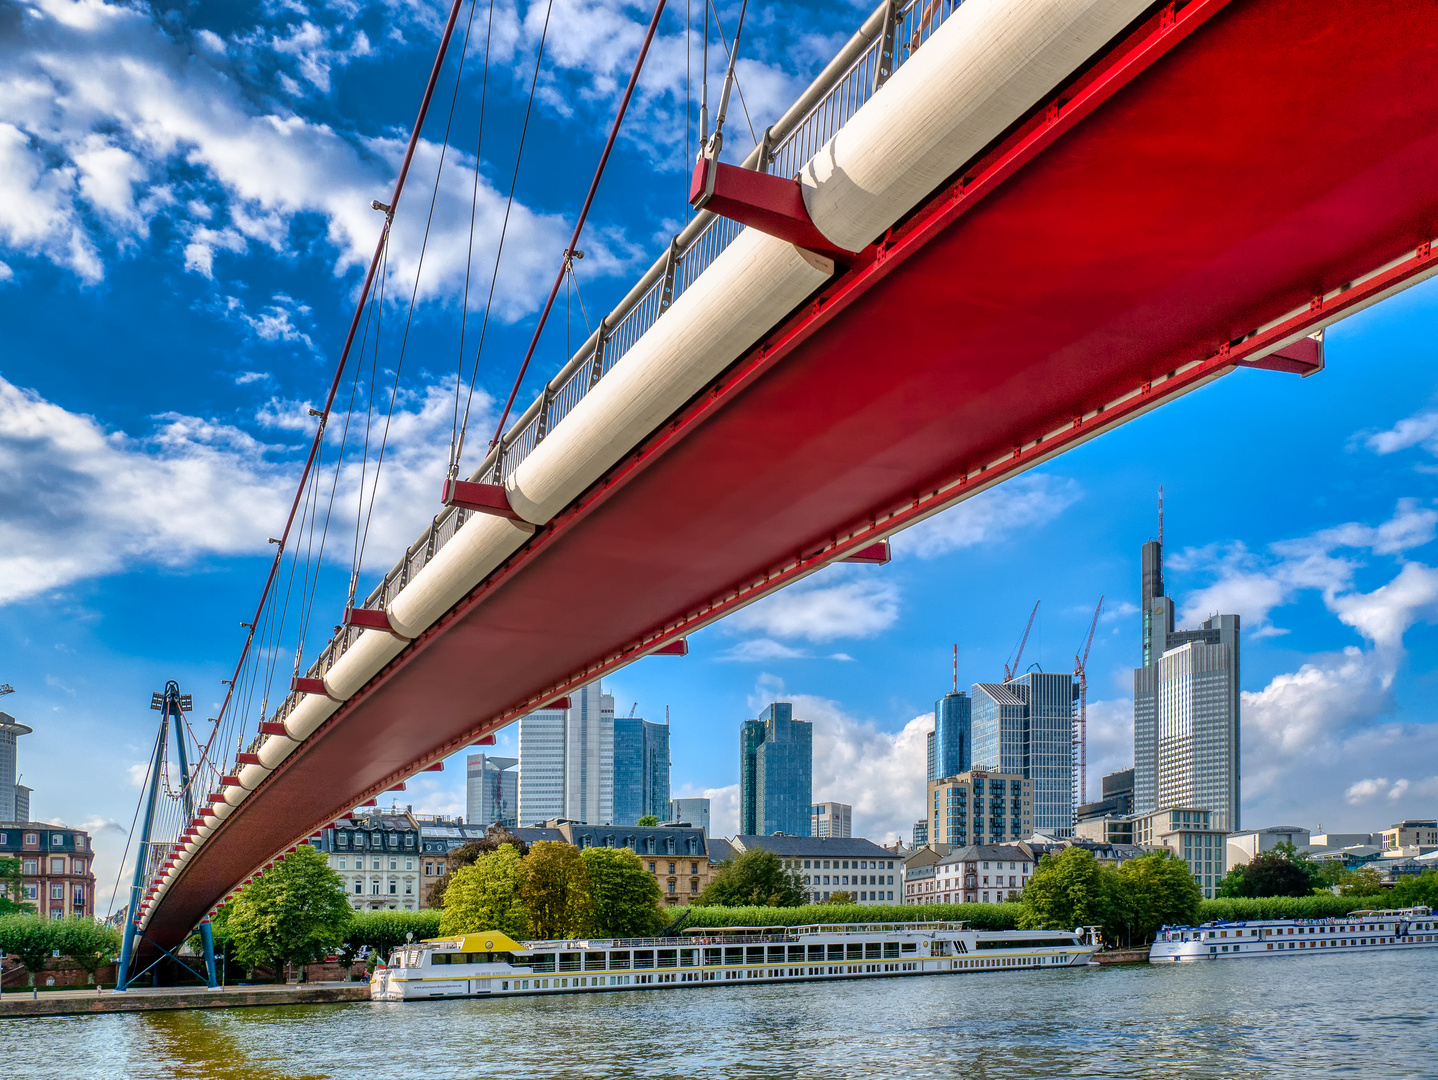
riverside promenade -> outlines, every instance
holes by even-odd
[[[369,983],[334,982],[279,985],[245,985],[211,989],[203,987],[183,987],[133,988],[122,993],[88,989],[42,991],[37,995],[10,993],[0,999],[0,1019],[143,1011],[333,1003],[369,1000]]]

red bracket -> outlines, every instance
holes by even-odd
[[[796,245],[828,256],[852,259],[855,253],[838,248],[822,234],[809,216],[799,181],[746,169],[702,157],[697,162],[691,178],[689,200],[694,209],[704,209]]]
[[[402,791],[406,790],[405,782],[402,782],[386,790],[387,792]]]
[[[241,783],[237,776],[222,776],[220,779],[220,783],[227,786],[237,786]]]
[[[498,516],[517,521],[522,519],[511,507],[506,489],[501,485],[446,479],[442,489],[442,501],[444,505]]]
[[[558,698],[542,707],[543,709],[564,710],[571,708],[571,701],[570,697],[566,695]]]
[[[295,692],[327,696],[327,691],[323,679],[303,677],[292,677],[291,684],[291,690]]]
[[[837,561],[880,565],[889,563],[891,559],[890,543],[885,539],[852,552],[842,557]]]
[[[1296,374],[1306,377],[1324,368],[1324,351],[1321,337],[1306,336],[1274,352],[1255,360],[1239,360],[1239,366]]]
[[[470,745],[473,746],[492,746],[497,745],[497,739],[495,735],[491,734],[482,737]]]
[[[652,651],[647,655],[656,656],[687,656],[689,652],[687,638],[679,638]]]
[[[258,754],[241,752],[236,755],[236,765],[257,765],[261,764]]]
[[[437,772],[445,770],[443,760],[427,767],[421,771],[430,772]]]
[[[261,722],[259,726],[259,734],[272,735],[288,736],[288,732],[283,723],[275,722]]]
[[[346,625],[367,629],[376,630],[394,634],[395,632],[386,611],[382,609],[374,609],[346,607],[344,617],[344,621]],[[323,687],[319,692],[324,692]]]

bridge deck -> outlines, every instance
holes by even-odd
[[[962,493],[939,490],[1000,459],[1012,459],[969,485],[975,488],[1052,452],[1043,444],[1014,458],[1013,451],[1151,382],[1160,383],[1103,422],[1115,422],[1231,368],[1219,347],[1421,246],[1438,231],[1438,47],[1430,5],[1418,2],[1235,0],[965,213],[946,190],[914,214],[882,256],[872,250],[686,410],[522,549],[498,574],[418,640],[308,740],[200,848],[155,914],[148,933],[172,943],[253,867],[368,795],[511,718],[534,694],[583,682],[623,661],[618,649],[660,629],[700,625],[738,602],[814,568],[837,537],[881,535]]]

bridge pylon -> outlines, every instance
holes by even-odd
[[[178,682],[170,679],[162,692],[152,694],[151,709],[160,712],[160,720],[146,786],[141,796],[142,823],[136,852],[120,958],[118,962],[116,992],[122,992],[144,974],[152,972],[157,981],[161,961],[168,957],[184,968],[195,971],[171,950],[155,945],[159,955],[139,972],[131,973],[140,939],[148,940],[140,929],[139,916],[144,886],[154,870],[177,845],[172,840],[155,840],[155,834],[163,815],[162,795],[181,811],[187,825],[195,816],[194,785],[185,737],[186,727],[185,715],[192,707],[191,695],[181,693]],[[217,987],[216,968],[210,924],[206,917],[199,926],[206,970],[203,976],[210,988]],[[168,750],[173,728],[178,790],[173,790],[170,783]]]

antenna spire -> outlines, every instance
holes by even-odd
[[[953,691],[956,695],[958,691],[957,653],[957,644],[953,644]]]
[[[1160,484],[1158,495],[1158,541],[1161,547],[1164,539],[1164,523],[1163,500],[1163,486]]]

